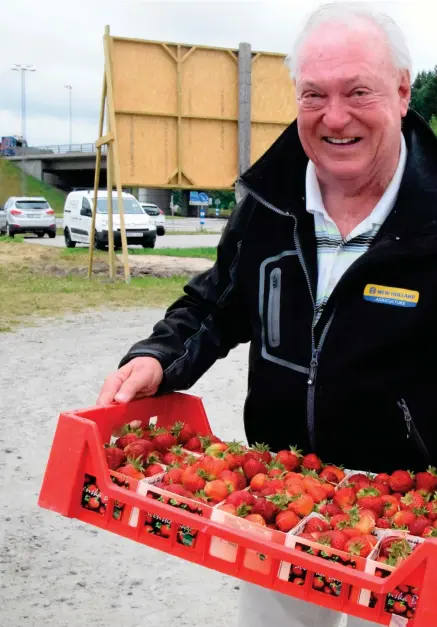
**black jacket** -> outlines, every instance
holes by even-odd
[[[120,365],[137,356],[150,355],[161,361],[165,374],[159,393],[190,388],[218,358],[223,358],[239,343],[250,342],[248,392],[243,414],[248,442],[267,442],[275,451],[293,444],[307,452],[314,451],[326,461],[361,470],[392,471],[397,468],[420,469],[437,462],[437,139],[424,121],[411,110],[402,124],[408,150],[407,165],[396,204],[368,251],[351,266],[335,288],[314,330],[312,325],[317,281],[317,256],[313,217],[305,211],[305,171],[308,161],[298,137],[296,122],[290,125],[266,153],[241,177],[248,193],[232,215],[221,238],[215,265],[189,282],[182,297],[170,307],[149,338],[134,345]],[[369,284],[419,292],[418,302],[406,307],[365,300],[364,291]]]

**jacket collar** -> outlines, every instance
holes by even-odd
[[[384,228],[392,233],[402,231],[411,233],[422,234],[437,231],[437,139],[430,127],[414,110],[410,109],[403,121],[402,131],[406,140],[408,155],[406,166],[397,202]],[[293,121],[266,152],[238,179],[246,188],[273,206],[287,213],[295,213],[299,207],[304,211],[305,176],[308,159],[300,141],[297,129],[297,121]]]

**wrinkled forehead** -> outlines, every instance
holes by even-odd
[[[392,57],[390,48],[382,32],[374,25],[368,22],[358,22],[349,26],[341,24],[327,24],[321,25],[310,34],[300,50],[298,62],[297,81],[313,81],[338,77],[347,80],[349,76],[360,75],[367,75],[385,77],[396,72]]]

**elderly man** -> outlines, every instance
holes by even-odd
[[[330,461],[354,468],[391,472],[398,468],[422,469],[437,460],[437,412],[434,393],[437,369],[433,348],[437,343],[437,141],[427,124],[410,109],[410,57],[401,31],[387,16],[348,4],[324,6],[312,15],[298,40],[291,61],[298,99],[298,117],[260,160],[240,177],[247,194],[234,212],[220,241],[215,267],[187,283],[184,296],[172,305],[149,338],[133,346],[116,371],[106,379],[98,403],[125,402],[134,397],[190,388],[212,364],[241,342],[251,342],[247,398],[244,413],[248,442],[267,442],[273,451],[295,444]],[[331,627],[340,625],[341,615],[257,588],[245,587],[242,593],[239,627]],[[370,625],[350,617],[349,625]]]

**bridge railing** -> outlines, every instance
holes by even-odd
[[[80,144],[73,144],[53,145],[29,147],[16,147],[8,149],[5,152],[4,156],[15,156],[19,157],[21,156],[41,154],[41,155],[48,154],[58,155],[63,154],[72,154],[76,153],[87,154],[96,154],[96,147],[95,143],[82,143]],[[102,153],[106,153],[107,149],[107,145],[102,145]]]

